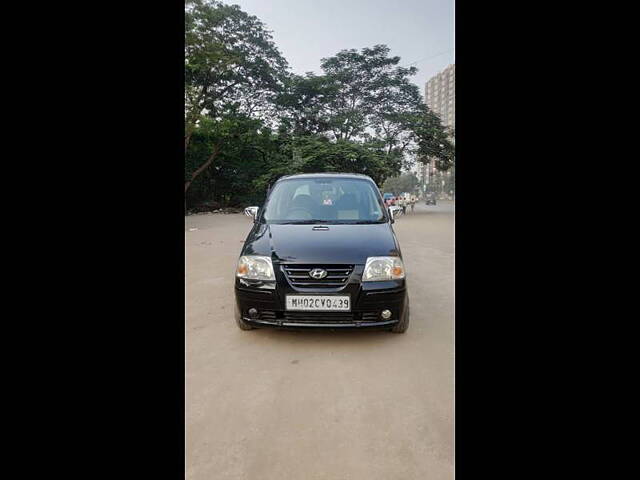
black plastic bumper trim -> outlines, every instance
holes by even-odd
[[[356,328],[374,327],[391,325],[397,323],[399,320],[393,320],[378,322],[329,323],[328,322],[318,323],[302,323],[286,321],[269,321],[254,319],[247,317],[242,317],[245,322],[266,325],[280,327],[308,327],[331,328],[339,328],[343,327]]]

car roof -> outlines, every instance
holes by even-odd
[[[325,172],[320,173],[308,173],[288,175],[280,177],[277,181],[288,179],[305,178],[315,178],[330,177],[353,178],[364,179],[368,180],[373,181],[369,176],[363,174],[349,173]]]

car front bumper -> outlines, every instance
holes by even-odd
[[[357,265],[349,282],[344,287],[337,289],[318,288],[310,289],[302,289],[292,286],[284,276],[276,274],[276,282],[247,282],[236,279],[235,290],[237,313],[244,321],[255,327],[288,328],[300,329],[317,328],[340,329],[358,328],[377,329],[389,329],[398,322],[404,313],[407,295],[406,283],[405,279],[389,281],[360,283],[360,277],[363,267]],[[350,312],[336,311],[319,312],[315,311],[287,311],[285,307],[285,297],[291,294],[324,295],[349,295],[351,299]],[[390,319],[383,319],[380,314],[384,310],[392,311]],[[249,315],[249,309],[255,309],[257,313]]]

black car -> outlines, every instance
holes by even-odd
[[[425,204],[428,205],[436,205],[436,194],[433,192],[429,192],[425,194]]]
[[[383,328],[398,333],[406,332],[409,322],[409,302],[403,262],[399,245],[392,227],[396,207],[385,208],[381,194],[375,183],[366,175],[321,173],[293,175],[280,178],[269,191],[263,207],[248,207],[244,213],[254,218],[254,225],[245,241],[238,263],[235,280],[236,322],[241,329],[246,330],[256,327],[296,328]]]

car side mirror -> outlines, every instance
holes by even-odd
[[[254,206],[249,206],[251,207],[246,207],[244,210],[244,214],[248,217],[253,218],[251,219],[255,222],[256,221],[259,208],[260,207]]]
[[[394,222],[396,217],[399,217],[402,213],[402,208],[397,206],[390,206],[388,208],[390,216],[392,222]]]

